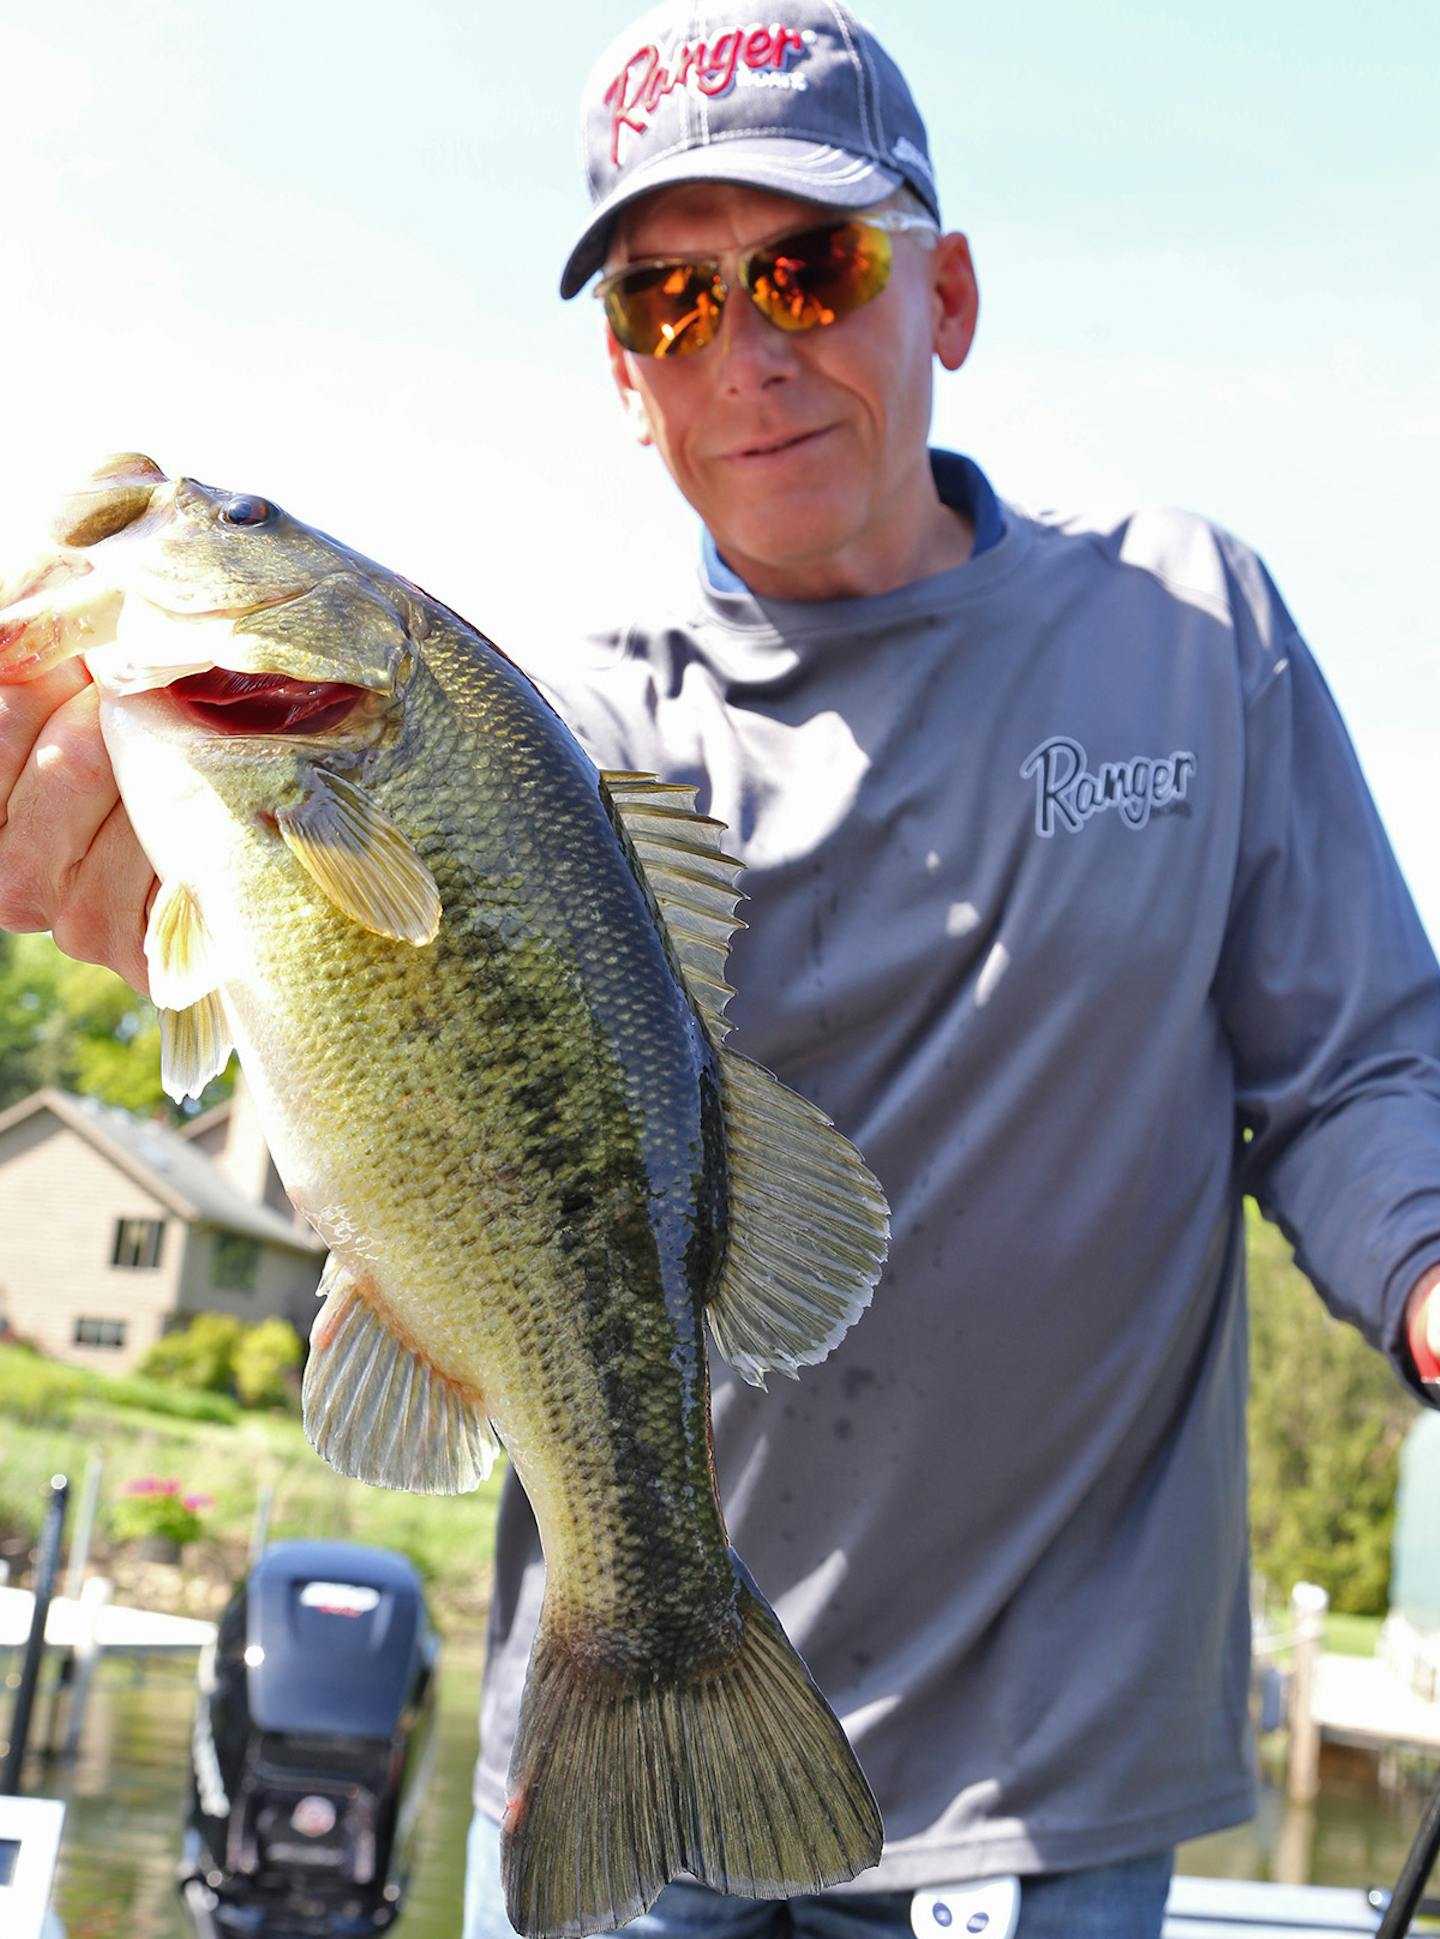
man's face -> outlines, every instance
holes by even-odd
[[[621,392],[638,395],[649,433],[676,482],[714,537],[722,553],[756,590],[809,597],[880,588],[870,562],[893,553],[906,528],[936,503],[926,455],[935,354],[952,367],[964,359],[974,322],[973,281],[963,238],[952,235],[933,247],[925,236],[895,235],[890,282],[876,299],[831,325],[789,334],[767,322],[738,285],[732,261],[724,266],[729,293],[714,341],[693,355],[657,359],[631,355],[610,339],[612,366]],[[607,268],[652,256],[725,254],[838,215],[835,209],[737,185],[694,183],[656,192],[627,211],[618,225]],[[956,331],[956,274],[969,293],[968,314]]]

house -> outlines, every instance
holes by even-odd
[[[0,1114],[0,1331],[9,1330],[65,1362],[117,1372],[134,1367],[162,1334],[200,1311],[219,1311],[250,1321],[278,1315],[308,1333],[325,1247],[290,1208],[273,1166],[244,1080],[232,1100],[179,1129],[135,1117],[115,1107],[53,1089],[41,1090]]]

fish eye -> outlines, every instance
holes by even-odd
[[[264,523],[270,515],[271,507],[263,498],[248,494],[238,494],[230,497],[220,508],[220,517],[233,525],[252,526]]]

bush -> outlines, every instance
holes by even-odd
[[[242,1322],[232,1316],[216,1313],[200,1313],[185,1328],[165,1335],[150,1350],[138,1370],[142,1377],[195,1391],[228,1394],[235,1390],[234,1355],[243,1330]]]
[[[38,1425],[64,1425],[70,1418],[76,1402],[88,1392],[92,1384],[86,1372],[46,1359],[30,1348],[0,1346],[0,1415],[7,1419]]]
[[[303,1346],[295,1330],[285,1320],[270,1318],[247,1328],[234,1353],[234,1378],[237,1397],[244,1407],[271,1407],[284,1404],[291,1396],[290,1376],[303,1360]]]
[[[144,1476],[128,1483],[111,1516],[112,1531],[118,1540],[125,1541],[155,1537],[181,1544],[194,1540],[202,1533],[204,1511],[214,1505],[213,1498],[206,1495],[184,1493],[177,1478]]]

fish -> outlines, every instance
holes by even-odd
[[[287,1192],[329,1247],[303,1381],[304,1430],[339,1473],[379,1486],[443,1494],[478,1486],[503,1445],[534,1508],[547,1576],[509,1774],[501,1849],[509,1919],[529,1939],[559,1939],[625,1924],[682,1873],[724,1892],[767,1898],[819,1891],[876,1862],[884,1833],[874,1797],[841,1727],[727,1536],[712,1462],[706,1341],[752,1384],[822,1360],[869,1303],[886,1255],[889,1210],[863,1158],[818,1109],[726,1043],[727,955],[739,908],[738,867],[690,787],[596,767],[531,680],[487,637],[419,588],[253,494],[168,476],[148,456],[120,453],[63,497],[38,554],[0,586],[0,682],[24,681],[79,653],[99,690],[101,728],[127,812],[158,877],[144,939],[168,1093],[193,1098],[237,1050]]]

